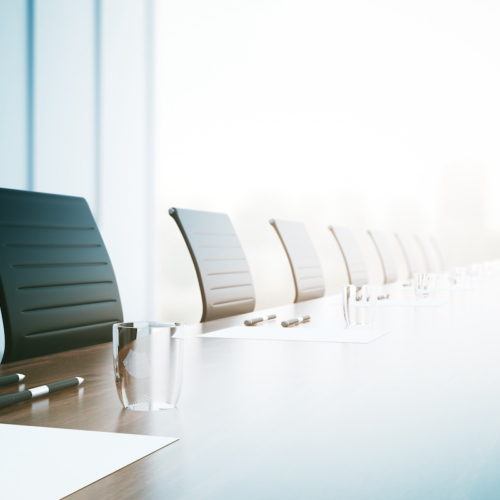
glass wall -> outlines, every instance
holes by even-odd
[[[153,269],[152,265],[153,173],[151,150],[151,113],[153,12],[154,0],[0,0],[0,187],[32,190],[85,197],[94,213],[112,260],[121,294],[125,319],[147,318],[153,316]]]
[[[194,270],[180,233],[167,211],[170,206],[227,212],[232,219],[250,263],[257,295],[257,309],[292,302],[294,295],[292,278],[284,251],[268,219],[279,218],[304,221],[311,234],[323,265],[329,295],[348,280],[342,258],[327,225],[352,225],[362,247],[373,282],[381,282],[382,274],[375,250],[366,233],[367,228],[439,235],[451,263],[458,265],[499,256],[500,198],[495,194],[500,181],[500,153],[496,143],[500,132],[500,30],[500,5],[484,0],[458,3],[447,0],[412,2],[355,0],[343,3],[324,0],[260,0],[249,2],[188,0],[181,2],[159,2],[157,18],[157,205],[161,255],[158,306],[162,316],[197,321],[201,315],[201,301]],[[393,240],[401,276],[405,270],[402,255]]]
[[[227,0],[168,2],[145,0],[0,0],[0,186],[84,196],[93,210],[113,261],[127,319],[152,318],[196,322],[201,317],[201,300],[194,268],[183,240],[167,209],[172,206],[229,213],[251,265],[259,309],[293,301],[294,289],[287,258],[268,219],[277,218],[304,221],[321,258],[329,295],[338,291],[347,278],[344,263],[328,224],[352,226],[369,266],[371,282],[381,282],[382,274],[377,255],[366,233],[368,228],[439,235],[450,262],[457,265],[497,257],[500,249],[500,201],[495,190],[500,181],[500,154],[495,142],[500,132],[500,32],[496,29],[500,7],[483,0],[457,5],[448,0],[405,4],[393,0],[340,2],[292,0],[241,2]],[[391,241],[403,277],[404,261],[395,241]]]
[[[29,128],[28,103],[28,93],[29,85],[27,56],[28,50],[28,3],[24,0],[0,0],[0,7],[0,81],[0,186],[10,188],[26,188],[29,181],[28,166],[28,132]]]

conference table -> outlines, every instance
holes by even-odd
[[[0,423],[136,434],[180,437],[178,441],[70,495],[71,500],[90,499],[424,499],[500,499],[500,295],[497,278],[472,283],[468,289],[438,291],[440,298],[448,303],[439,307],[392,306],[378,307],[374,328],[391,332],[368,344],[202,338],[197,335],[238,325],[260,314],[254,313],[188,326],[186,339],[183,388],[177,409],[155,412],[136,412],[123,409],[116,394],[112,363],[112,343],[108,343],[0,366],[0,376],[21,372],[37,383],[47,383],[75,376],[85,377],[82,387],[64,391],[40,399],[0,410]],[[339,296],[328,297],[266,310],[262,314],[276,313],[278,319],[252,328],[279,328],[282,320],[310,314],[312,321],[294,328],[346,328]],[[4,386],[0,395],[13,390]]]

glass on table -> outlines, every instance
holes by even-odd
[[[486,261],[483,263],[484,275],[489,278],[495,275],[498,271],[497,264],[495,261]]]
[[[471,280],[480,280],[484,277],[483,274],[484,267],[480,264],[471,264],[468,269],[468,274]]]
[[[426,299],[434,299],[436,292],[437,278],[436,274],[430,273],[416,273],[414,276],[414,289],[417,300]]]
[[[343,287],[343,305],[344,315],[347,325],[352,326],[368,326],[373,324],[375,318],[376,308],[378,297],[376,287],[368,285],[359,286],[357,285],[347,285]]]
[[[184,353],[184,325],[177,323],[161,323],[144,321],[120,323],[113,325],[113,352],[115,379],[118,395],[125,409],[143,411],[151,411],[175,408],[180,394]]]
[[[455,267],[450,270],[449,276],[450,282],[452,286],[461,287],[466,286],[467,282],[467,268],[463,267]]]

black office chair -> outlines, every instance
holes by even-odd
[[[255,307],[255,294],[252,280],[247,260],[233,226],[227,214],[175,208],[170,208],[169,213],[175,220],[183,236],[192,258],[196,271],[202,296],[203,308],[201,322],[252,312]]]
[[[363,285],[368,284],[369,280],[367,267],[359,246],[353,233],[349,227],[337,226],[329,226],[329,228],[333,234],[338,244],[343,255],[347,270],[350,284],[359,285]]]
[[[401,233],[395,233],[396,238],[400,245],[403,252],[408,269],[409,274],[407,278],[412,279],[415,273],[419,273],[423,271],[422,267],[419,262],[415,251],[415,247],[414,242],[409,234]]]
[[[86,200],[82,198],[4,189],[0,189],[0,305],[5,329],[5,347],[4,362],[10,362],[106,342],[112,340],[112,324],[123,321],[121,302],[113,269],[103,241]]]
[[[438,264],[435,259],[435,255],[433,252],[429,239],[422,235],[416,233],[415,237],[420,248],[422,254],[427,272],[432,273],[438,273]]]
[[[269,222],[275,229],[283,245],[289,261],[293,275],[296,293],[294,303],[300,302],[317,298],[323,297],[325,293],[325,284],[320,261],[308,232],[305,226],[302,222],[271,219]]]
[[[367,230],[376,248],[381,261],[384,274],[384,284],[396,282],[398,278],[398,274],[397,265],[385,233],[381,231],[371,230]]]

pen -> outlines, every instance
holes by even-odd
[[[293,325],[302,323],[310,320],[310,316],[307,315],[303,317],[300,317],[288,320],[289,321],[284,321],[280,324],[284,327],[292,326]]]
[[[75,377],[69,379],[41,386],[16,393],[0,396],[0,409],[13,405],[20,402],[27,401],[34,398],[59,391],[79,386],[85,379],[79,377]]]
[[[249,320],[245,320],[244,323],[247,326],[251,326],[260,322],[271,320],[276,318],[276,314],[272,314],[268,316],[259,317],[261,318],[256,318]]]
[[[3,386],[20,382],[21,381],[25,378],[25,375],[21,374],[12,374],[14,375],[3,376],[5,377],[0,377],[0,386]]]

